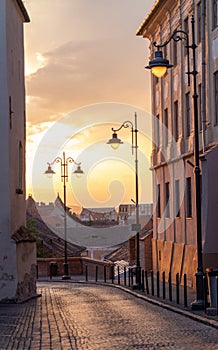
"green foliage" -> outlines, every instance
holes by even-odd
[[[27,220],[27,227],[36,240],[37,245],[41,243],[41,240],[40,240],[38,232],[36,226],[36,222],[35,218],[31,217],[28,217]]]
[[[27,217],[27,227],[31,233],[34,238],[36,239],[37,249],[37,257],[41,258],[45,258],[52,257],[52,255],[50,251],[45,247],[44,248],[43,243],[41,239],[40,238],[39,233],[37,227],[37,220],[33,217]]]

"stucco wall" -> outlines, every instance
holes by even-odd
[[[183,275],[186,274],[187,276],[187,282],[188,286],[195,288],[195,275],[197,267],[197,263],[196,248],[192,246],[165,241],[155,240],[153,238],[152,244],[153,266],[154,273],[155,272],[159,271],[162,277],[162,272],[166,272],[165,273],[167,279],[170,271],[171,272],[172,282],[175,283],[176,279],[176,274],[179,273],[181,283],[183,283]]]
[[[16,301],[22,301],[36,295],[36,242],[20,242],[16,244],[17,270],[18,281],[16,293]]]
[[[23,28],[24,24],[15,2],[10,0],[11,1],[7,1],[6,11],[7,21],[6,19],[7,47],[6,51],[7,57],[7,71],[8,93],[7,100],[11,97],[11,106],[12,112],[11,116],[8,116],[8,109],[5,116],[9,125],[8,137],[9,139],[9,169],[14,169],[14,171],[9,170],[10,190],[11,223],[11,235],[21,226],[25,226],[25,95],[24,72],[24,49]],[[23,193],[17,193],[17,190],[22,190]],[[20,169],[22,174],[22,181],[20,178]],[[20,145],[22,146],[20,151]]]
[[[34,295],[35,290],[35,285],[34,283],[26,289],[30,276],[34,278],[33,272],[35,263],[35,243],[30,244],[24,243],[17,243],[11,238],[21,226],[25,226],[26,209],[25,208],[25,98],[24,75],[24,55],[23,28],[24,18],[16,1],[12,0],[0,0],[0,43],[1,47],[0,56],[0,128],[1,134],[0,141],[1,157],[0,206],[0,285],[0,302],[8,300],[24,299],[29,294],[31,287]],[[23,145],[22,146],[19,152],[19,145]]]
[[[218,144],[211,149],[207,151],[205,155],[205,159],[202,163],[203,169],[202,174],[202,180],[203,188],[202,197],[206,200],[204,200],[206,202],[203,208],[203,246],[204,264],[207,266],[213,266],[218,267],[218,209],[218,188],[217,184],[218,174]]]
[[[161,217],[157,219],[156,210],[154,212],[154,225],[153,258],[154,269],[162,269],[164,259],[164,269],[169,269],[169,260],[171,260],[170,268],[173,272],[188,273],[189,285],[192,285],[193,277],[196,271],[197,264],[196,247],[197,239],[196,222],[195,179],[193,169],[194,159],[193,155],[194,149],[194,114],[193,87],[193,79],[191,75],[191,84],[187,85],[187,57],[184,46],[180,40],[176,45],[176,55],[174,53],[174,44],[172,40],[162,53],[174,65],[172,69],[168,71],[162,79],[152,78],[152,112],[154,117],[158,116],[160,123],[158,128],[153,117],[153,139],[154,143],[151,157],[153,173],[153,194],[156,201],[156,185],[160,184]],[[204,267],[212,265],[218,265],[218,242],[217,238],[218,218],[218,188],[217,184],[218,172],[218,148],[210,148],[218,143],[218,124],[216,119],[215,84],[215,74],[218,69],[218,27],[214,28],[213,23],[214,10],[212,1],[206,1],[205,51],[202,51],[203,37],[197,40],[196,56],[197,60],[197,93],[199,97],[198,109],[199,127],[206,128],[205,132],[199,131],[199,145],[200,153],[205,151],[205,159],[199,163],[202,170],[202,190],[203,256]],[[197,39],[199,31],[199,23],[197,9],[199,1],[177,1],[168,0],[161,2],[161,7],[155,7],[146,18],[140,28],[138,34],[150,40],[151,58],[153,58],[155,49],[153,42],[162,44],[168,40],[173,32],[179,29],[184,30],[189,33],[190,45],[192,40],[191,14],[195,15],[195,33]],[[175,180],[179,180],[181,197],[180,216],[175,219]],[[187,215],[187,196],[185,187],[188,176],[191,178],[192,215]],[[170,183],[170,218],[166,217],[166,200],[165,185],[166,181]],[[168,145],[164,144],[164,136],[163,129],[166,108],[168,112],[168,120],[167,125],[169,130]],[[170,256],[165,256],[166,246],[165,242],[172,245],[172,251]],[[178,140],[173,141],[174,130],[178,130]],[[206,79],[204,91],[204,82],[202,74],[204,67]],[[187,111],[190,111],[190,131],[187,120],[188,115]],[[190,69],[193,70],[193,61],[190,55]],[[178,103],[178,116],[175,112],[175,102]],[[200,124],[202,118],[206,118],[206,123]],[[188,92],[190,97],[189,107],[187,101]],[[183,169],[179,166],[179,162],[183,162]],[[206,97],[204,101],[202,91],[205,92]],[[203,103],[199,103],[205,101],[205,112],[203,108]],[[174,62],[175,55],[178,62]]]
[[[4,239],[3,237],[1,237],[0,256],[0,302],[11,300],[15,300],[16,298],[17,279],[16,262],[16,243],[9,238],[9,236],[4,235]]]

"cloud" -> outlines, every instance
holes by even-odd
[[[70,41],[48,52],[39,54],[43,59],[44,66],[40,67],[36,72],[27,76],[26,81],[26,88],[28,99],[27,113],[29,122],[40,122],[48,120],[54,120],[58,118],[62,115],[76,108],[89,104],[103,102],[118,102],[129,103],[142,107],[144,92],[141,88],[141,84],[140,79],[136,73],[137,69],[134,64],[131,50],[127,51],[121,48],[119,40],[113,43],[113,50],[111,50],[112,44],[106,41],[100,40],[84,41],[80,42],[76,41]]]

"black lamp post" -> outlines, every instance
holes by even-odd
[[[176,30],[170,37],[167,41],[160,45],[161,44],[154,43],[154,46],[157,47],[157,51],[155,53],[155,58],[149,62],[149,66],[145,68],[151,69],[152,73],[158,77],[162,77],[166,73],[167,69],[172,67],[168,60],[163,58],[162,51],[159,49],[164,47],[172,40],[177,41],[175,42],[186,40],[187,58],[187,65],[188,69],[187,73],[188,77],[188,85],[190,85],[190,76],[193,76],[193,91],[194,113],[194,136],[195,140],[194,145],[194,164],[196,203],[196,213],[197,235],[197,253],[198,263],[196,275],[196,300],[192,304],[192,309],[203,309],[204,307],[203,273],[202,254],[202,236],[201,213],[201,172],[199,164],[199,146],[198,123],[198,105],[197,82],[196,57],[196,50],[197,46],[195,43],[195,22],[193,15],[191,20],[192,28],[192,45],[189,44],[189,36],[185,31],[181,30]],[[190,67],[189,50],[192,50],[193,60],[193,69],[191,72]]]
[[[135,149],[135,192],[136,198],[134,202],[135,202],[136,214],[136,225],[133,225],[133,229],[137,232],[136,235],[136,284],[135,289],[140,289],[141,287],[141,278],[140,257],[139,232],[140,232],[139,214],[138,183],[138,142],[137,135],[138,131],[137,126],[137,115],[135,112],[135,125],[130,121],[124,121],[122,125],[117,129],[112,128],[113,134],[112,133],[112,137],[107,143],[114,149],[118,149],[119,145],[124,143],[117,137],[117,132],[123,128],[127,128],[129,127],[131,128],[132,136],[132,153],[133,155]]]
[[[67,280],[70,279],[69,271],[68,266],[67,242],[67,216],[66,195],[66,183],[68,180],[68,163],[74,163],[77,165],[77,169],[74,172],[74,174],[78,175],[78,176],[83,174],[83,172],[81,169],[80,164],[82,163],[77,163],[74,159],[70,157],[66,158],[65,153],[64,151],[63,153],[63,158],[59,157],[55,158],[53,162],[52,163],[48,163],[48,168],[45,172],[46,175],[51,176],[55,173],[52,168],[51,166],[55,163],[60,163],[61,167],[61,181],[63,182],[64,198],[64,238],[65,242],[64,249],[64,274],[62,277],[63,280]]]

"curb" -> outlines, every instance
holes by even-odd
[[[218,321],[209,319],[200,315],[195,314],[189,311],[163,302],[147,296],[145,295],[140,294],[134,291],[128,289],[122,286],[116,285],[98,283],[98,284],[103,285],[112,286],[133,295],[138,298],[146,301],[152,304],[163,308],[171,311],[178,314],[184,315],[184,316],[204,324],[215,328],[218,329]]]

